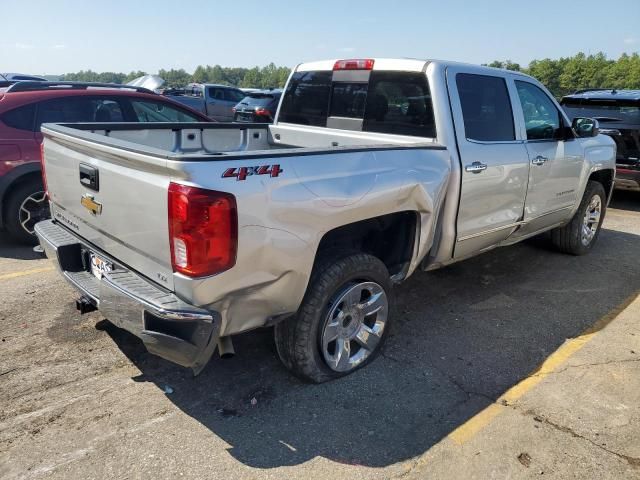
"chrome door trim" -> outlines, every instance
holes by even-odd
[[[488,230],[471,234],[460,238],[456,241],[460,242],[474,238],[498,232],[503,230],[520,226],[528,223],[523,221],[519,221],[513,223],[498,227]]]

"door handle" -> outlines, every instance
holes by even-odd
[[[548,160],[548,158],[540,155],[538,155],[530,162],[533,164],[539,166],[544,165]]]
[[[466,165],[465,167],[465,171],[468,172],[476,174],[481,172],[487,169],[487,165],[480,162],[474,162],[470,165]]]

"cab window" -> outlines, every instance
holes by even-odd
[[[435,138],[436,134],[434,115],[431,96],[426,77],[424,73],[414,72],[397,72],[373,71],[370,76],[363,126],[363,131],[401,135]]]
[[[308,71],[306,72],[297,72],[293,74],[287,86],[282,103],[279,118],[280,122],[326,127],[333,71]]]
[[[201,119],[187,112],[183,111],[165,103],[145,100],[131,100],[131,104],[137,118],[134,120],[140,122],[200,122]]]
[[[538,87],[528,82],[520,81],[516,81],[516,87],[522,107],[528,140],[549,140],[558,138],[558,133],[562,126],[560,113],[550,98]]]
[[[505,80],[500,77],[472,74],[461,74],[456,74],[456,82],[461,104],[466,138],[470,140],[490,142],[505,141],[515,141],[515,131],[512,108]]]

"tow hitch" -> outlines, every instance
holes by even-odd
[[[76,300],[76,309],[82,314],[88,313],[97,310],[97,308],[88,298],[84,296]]]

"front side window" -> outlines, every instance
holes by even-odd
[[[427,81],[424,73],[372,71],[370,78],[363,127],[363,131],[433,138],[437,137],[431,96]]]
[[[516,87],[522,107],[528,140],[545,140],[556,139],[561,126],[561,118],[558,110],[550,98],[537,86],[525,81],[516,81]]]
[[[147,100],[135,100],[131,99],[131,104],[136,116],[136,121],[141,122],[199,122],[203,120],[189,113],[162,102],[151,101]]]
[[[515,141],[515,130],[512,109],[507,87],[505,80],[500,77],[472,74],[461,74],[456,75],[456,82],[461,104],[466,138],[471,140],[492,142],[497,141]]]
[[[293,74],[287,86],[282,103],[279,119],[280,122],[326,127],[333,71],[309,71],[307,72],[297,72]]]

